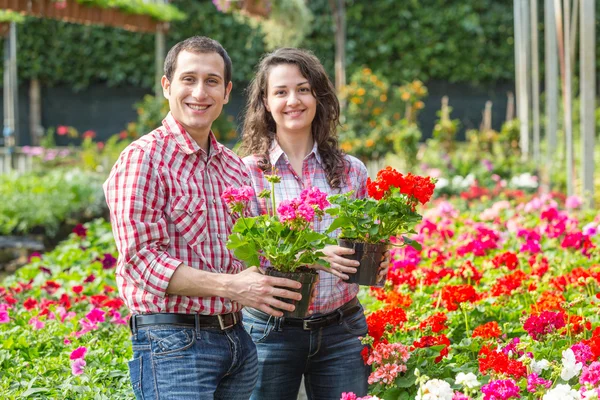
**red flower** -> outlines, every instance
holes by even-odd
[[[498,374],[506,374],[518,379],[526,376],[527,372],[527,368],[519,361],[511,359],[507,355],[500,351],[496,351],[491,349],[486,346],[483,346],[479,353],[479,370],[483,375],[490,371],[490,370]]]
[[[96,133],[92,130],[88,130],[84,132],[82,136],[85,139],[94,139],[92,138],[96,137]]]
[[[430,328],[433,333],[438,333],[448,328],[446,325],[447,318],[446,313],[439,312],[420,322],[419,329],[424,330]]]
[[[491,291],[491,296],[497,297],[503,295],[511,295],[512,292],[520,287],[526,278],[526,274],[522,271],[519,270],[514,273],[504,276],[498,279],[496,283],[492,286]]]
[[[53,294],[60,286],[61,285],[56,282],[51,280],[48,280],[41,288],[47,292],[49,294]]]
[[[70,129],[66,126],[58,126],[57,129],[57,134],[63,136],[67,134],[68,134],[69,130]],[[66,1],[65,4],[66,6]]]
[[[77,285],[72,287],[72,291],[76,294],[78,294],[82,293],[83,289],[83,286],[79,285]]]
[[[28,298],[28,299],[24,301],[23,306],[26,310],[30,310],[35,308],[38,304],[37,300],[33,298]]]
[[[519,262],[518,258],[516,254],[511,252],[505,252],[495,256],[492,260],[492,262],[496,268],[497,268],[503,265],[507,267],[510,270],[514,270],[519,266]]]
[[[82,224],[78,224],[74,227],[73,231],[76,235],[82,238],[86,237],[87,235],[87,230]]]
[[[491,338],[495,338],[499,337],[502,333],[497,322],[496,321],[492,321],[485,324],[479,326],[475,328],[472,334],[472,337],[481,337],[485,339]]]
[[[460,303],[467,302],[474,302],[479,300],[479,296],[471,285],[449,285],[442,288],[442,301],[448,311],[454,311],[458,309]]]
[[[531,315],[524,324],[523,327],[535,341],[539,341],[543,340],[546,334],[552,333],[565,326],[565,315],[561,312],[545,311],[538,315]]]
[[[405,312],[400,308],[393,308],[387,309],[378,310],[367,316],[368,331],[370,336],[374,338],[374,345],[380,341],[383,335],[388,329],[392,332],[402,325],[407,320]]]
[[[414,348],[423,348],[435,346],[440,345],[446,345],[440,352],[439,356],[434,359],[435,363],[439,363],[443,357],[447,356],[449,352],[450,340],[443,334],[439,336],[425,336],[414,342],[413,345]]]

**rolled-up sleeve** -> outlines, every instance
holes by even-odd
[[[112,228],[119,254],[119,259],[116,273],[140,289],[162,298],[166,297],[166,291],[173,273],[182,262],[168,254],[166,250],[169,244],[169,238],[164,209],[167,201],[163,182],[161,181],[157,166],[153,164],[149,152],[142,148],[131,146],[124,151],[113,168],[104,186],[104,190],[110,214]]]

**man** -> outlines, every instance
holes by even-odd
[[[228,149],[217,142],[211,131],[212,124],[228,101],[231,90],[231,60],[219,42],[205,37],[192,37],[175,45],[166,57],[161,83],[170,108],[162,126],[134,142],[124,150],[104,185],[113,231],[119,252],[116,276],[120,294],[130,309],[133,352],[133,359],[129,364],[132,385],[137,399],[248,399],[257,379],[257,359],[255,347],[240,323],[242,306],[256,307],[273,316],[283,315],[275,308],[293,310],[293,306],[276,299],[275,296],[298,300],[300,295],[284,288],[300,288],[299,282],[262,275],[256,267],[246,269],[224,245],[234,223],[220,194],[229,186],[251,185],[250,179],[242,161]]]

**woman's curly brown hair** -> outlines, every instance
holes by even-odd
[[[317,57],[311,52],[306,50],[293,48],[282,48],[263,56],[257,68],[257,72],[248,89],[248,100],[245,110],[245,119],[240,150],[243,155],[254,155],[259,157],[259,166],[264,172],[271,169],[269,151],[276,136],[276,125],[271,113],[267,111],[264,103],[267,96],[268,79],[271,68],[283,64],[297,65],[302,75],[309,81],[313,96],[317,99],[317,107],[315,117],[312,123],[312,138],[317,144],[318,150],[321,157],[329,185],[334,189],[338,189],[343,185],[345,165],[344,153],[338,148],[337,127],[339,125],[340,107],[334,87]]]

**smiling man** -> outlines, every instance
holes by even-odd
[[[129,363],[131,381],[137,399],[248,399],[257,380],[257,358],[255,346],[241,325],[241,308],[249,305],[273,316],[283,315],[278,309],[293,310],[293,306],[275,298],[299,299],[300,295],[284,288],[300,288],[299,282],[262,275],[256,267],[246,268],[225,246],[234,221],[220,196],[228,186],[250,185],[251,181],[242,160],[217,141],[210,128],[228,101],[231,90],[231,60],[219,42],[205,37],[192,37],[175,45],[166,56],[161,84],[170,109],[161,126],[129,145],[120,156],[104,185],[114,235],[119,253],[116,276],[120,294],[131,311],[130,325],[134,358]]]

